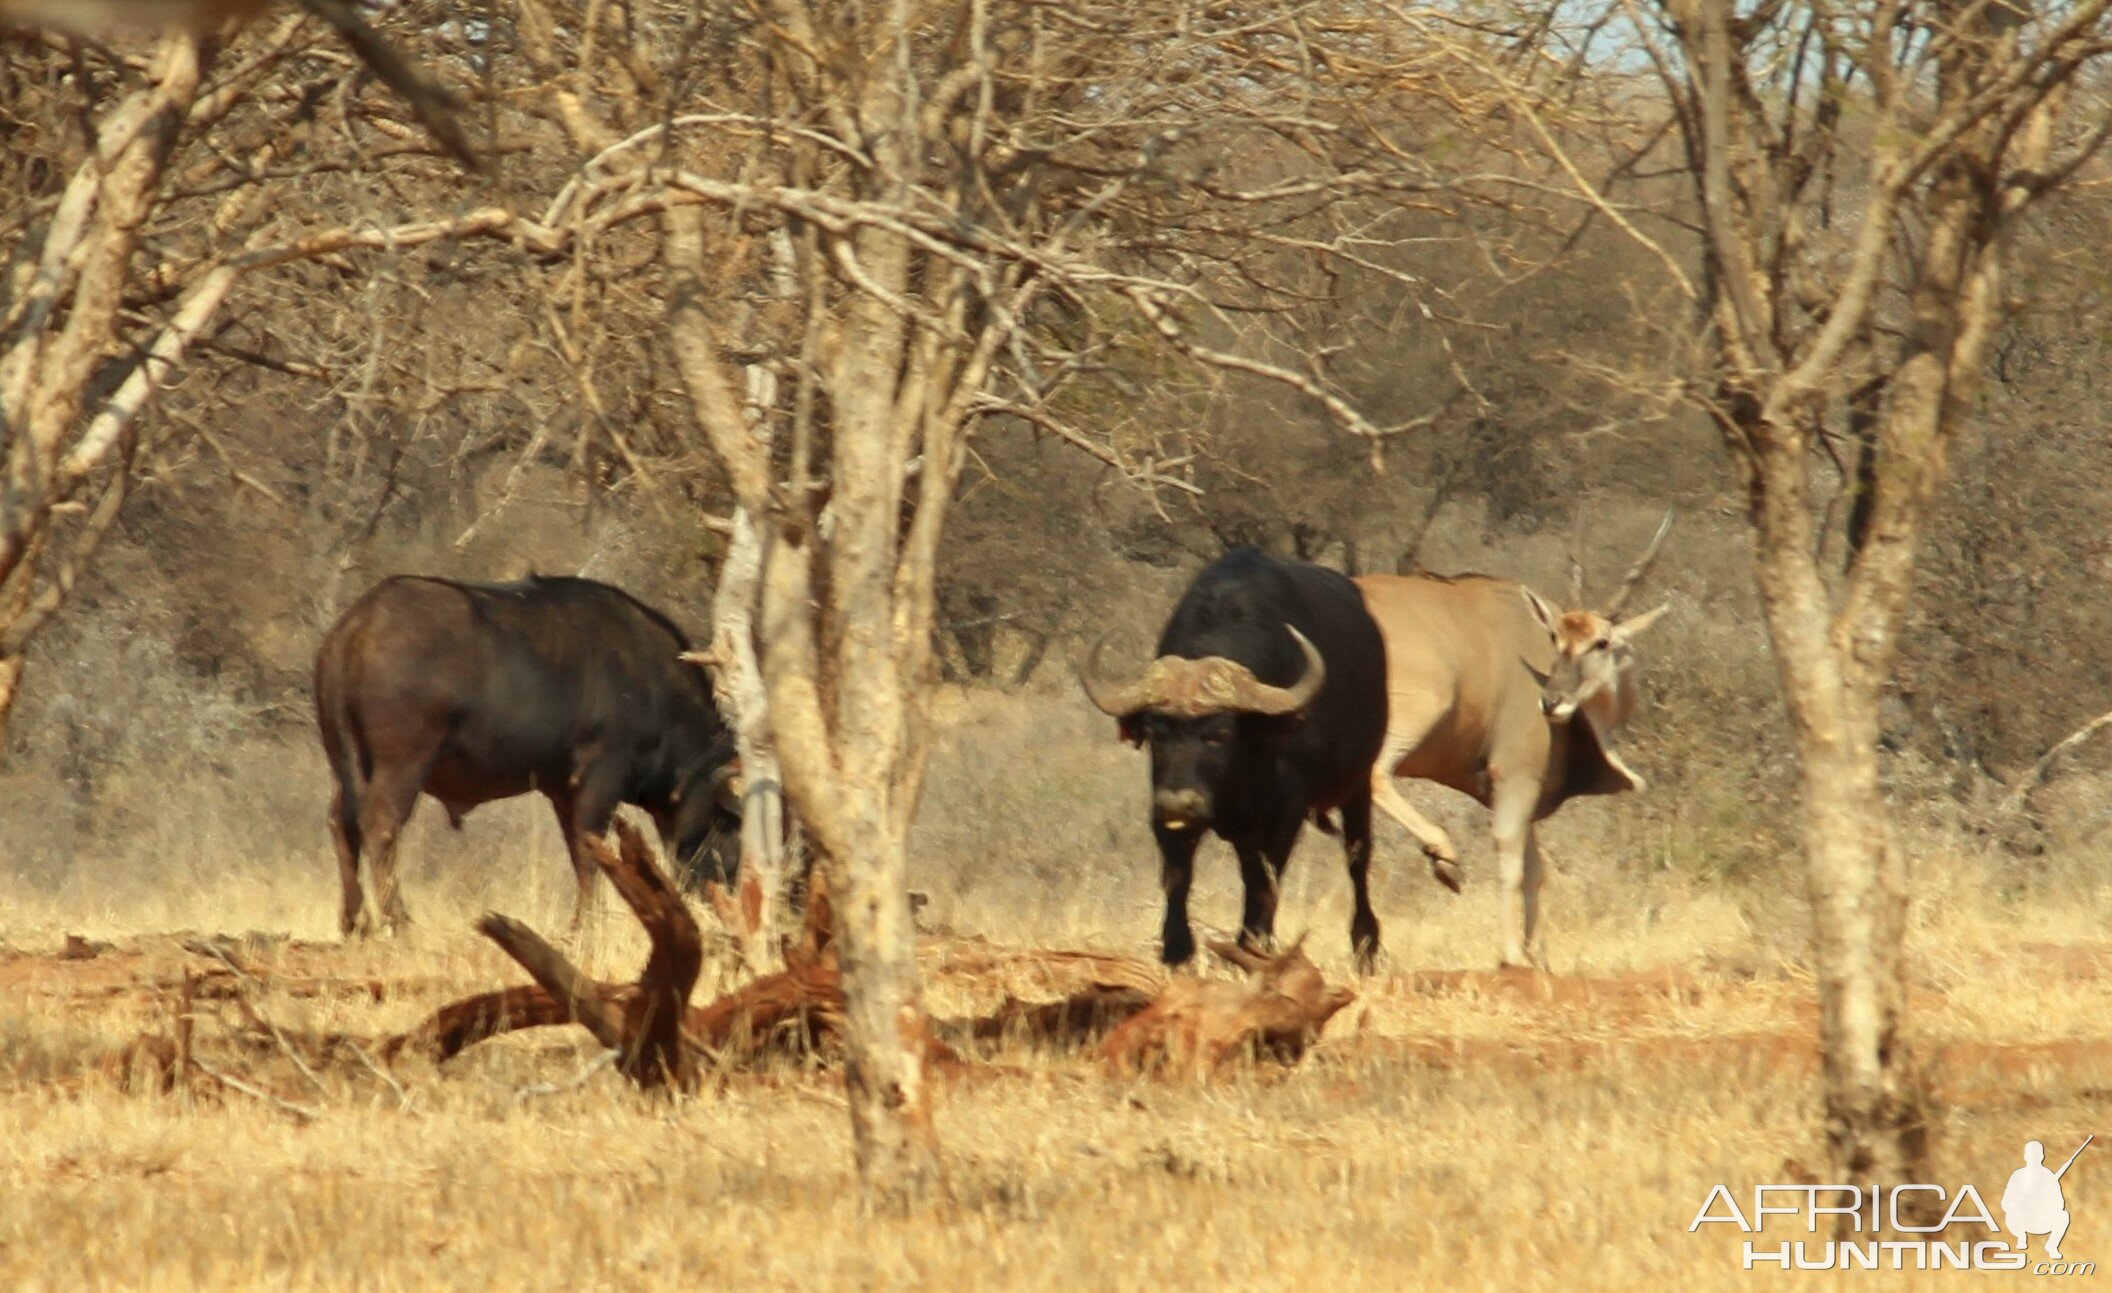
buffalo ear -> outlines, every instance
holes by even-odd
[[[1141,746],[1144,742],[1144,734],[1141,722],[1137,715],[1132,714],[1123,716],[1118,719],[1118,738],[1132,746]]]

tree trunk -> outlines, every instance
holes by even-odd
[[[820,860],[837,913],[836,943],[845,996],[846,1086],[859,1171],[872,1201],[895,1206],[929,1199],[940,1186],[938,1143],[931,1112],[927,1068],[930,1035],[921,1002],[907,894],[906,839],[894,832],[868,840],[855,858],[840,858],[825,850]]]
[[[1875,734],[1854,733],[1845,741],[1802,741],[1803,828],[1819,997],[1827,1137],[1835,1159],[1855,1184],[1886,1187],[1926,1179],[1924,1106],[1899,1035],[1906,1005],[1901,963],[1906,904],[1900,855],[1893,846],[1879,781]]]
[[[25,655],[0,656],[0,768],[4,768],[7,761],[8,742],[13,708],[19,696],[20,682],[26,660]]]
[[[743,960],[753,974],[769,973],[776,959],[770,934],[785,875],[785,824],[781,771],[771,736],[767,694],[756,656],[753,620],[760,586],[762,543],[756,524],[745,508],[735,509],[731,541],[714,596],[711,674],[717,699],[734,732],[743,779],[739,887],[754,886],[760,898],[753,908],[752,928],[746,928],[747,904],[740,904],[745,925],[737,931]]]
[[[1889,664],[1897,608],[1891,600],[1855,603],[1836,617],[1818,566],[1807,478],[1810,461],[1804,428],[1754,425],[1751,440],[1760,450],[1751,466],[1756,572],[1779,675],[1799,754],[1802,827],[1820,1012],[1827,1136],[1835,1159],[1853,1185],[1887,1187],[1920,1179],[1926,1143],[1923,1108],[1899,1035],[1906,1001],[1901,971],[1906,905],[1903,862],[1894,847],[1879,774],[1877,701]]]

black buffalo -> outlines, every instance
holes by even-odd
[[[667,618],[614,587],[585,579],[532,577],[514,584],[479,584],[398,575],[369,590],[329,629],[317,653],[314,686],[321,734],[336,786],[330,816],[342,883],[344,933],[373,929],[357,872],[362,852],[368,857],[383,919],[392,927],[408,920],[394,877],[398,836],[421,791],[441,802],[455,826],[475,806],[535,790],[549,797],[562,830],[579,888],[575,926],[592,898],[596,865],[581,847],[582,836],[603,834],[619,804],[630,803],[649,812],[681,867],[702,868],[709,878],[729,880],[726,841],[736,834],[734,748],[702,672],[679,660],[686,639]]]
[[[1239,549],[1199,573],[1170,614],[1150,667],[1132,684],[1109,681],[1100,670],[1101,638],[1080,675],[1095,705],[1120,720],[1122,736],[1151,747],[1154,833],[1162,856],[1166,906],[1161,955],[1170,964],[1184,963],[1195,951],[1186,908],[1195,852],[1207,829],[1232,843],[1240,860],[1245,895],[1241,942],[1257,949],[1271,943],[1280,877],[1308,815],[1328,831],[1327,814],[1336,810],[1356,899],[1351,934],[1360,965],[1371,965],[1381,936],[1366,890],[1371,850],[1371,774],[1387,725],[1384,647],[1378,630],[1351,580],[1334,571]]]

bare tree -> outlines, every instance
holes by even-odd
[[[1591,219],[1616,225],[1654,253],[1668,288],[1701,315],[1703,376],[1682,391],[1712,418],[1747,481],[1759,591],[1801,760],[1804,851],[1815,926],[1828,1137],[1847,1180],[1884,1185],[1916,1179],[1929,1115],[1905,1047],[1901,954],[1910,882],[1879,781],[1879,704],[1891,675],[1923,528],[1951,446],[1972,417],[1989,335],[2017,304],[2002,279],[2009,233],[2037,201],[2067,185],[2097,154],[2112,123],[2089,89],[2112,39],[2105,2],[2036,6],[2004,0],[1898,0],[1853,9],[1783,3],[1748,10],[1721,0],[1621,0],[1561,17],[1572,44],[1559,60],[1500,62],[1469,45],[1458,56],[1507,94],[1564,187]],[[1669,149],[1688,189],[1677,205],[1585,168],[1576,141],[1611,123],[1631,141],[1631,160]],[[1592,65],[1595,94],[1545,74]],[[1617,74],[1621,63],[1650,69],[1640,82]]]
[[[145,397],[197,329],[173,326],[145,347],[145,354],[90,416],[91,383],[113,384],[108,366],[143,225],[152,213],[166,167],[199,94],[203,72],[197,40],[182,36],[162,41],[139,87],[103,112],[67,183],[36,220],[17,222],[0,300],[5,330],[0,342],[0,441],[5,443],[5,475],[0,494],[0,736],[20,685],[25,649],[66,597],[113,522],[125,495],[137,443],[132,423]]]
[[[649,9],[621,28],[602,12],[523,8],[518,33],[535,90],[523,98],[570,139],[582,164],[541,217],[549,228],[641,210],[659,211],[669,347],[699,425],[756,547],[755,605],[721,605],[722,628],[752,612],[769,739],[836,904],[846,999],[847,1084],[861,1176],[876,1198],[922,1198],[939,1180],[906,881],[908,836],[926,765],[937,555],[974,426],[991,416],[1025,420],[1149,488],[1194,489],[1177,471],[1178,437],[1157,426],[1129,439],[1098,420],[1089,377],[1126,355],[1186,360],[1192,372],[1280,386],[1371,448],[1423,416],[1376,425],[1297,337],[1298,312],[1324,293],[1325,265],[1357,263],[1385,207],[1440,201],[1404,144],[1429,85],[1357,5],[1249,17],[1202,3],[1155,7],[977,0],[947,6],[762,0],[709,15]],[[606,264],[636,251],[598,248]]]
[[[0,219],[0,610],[0,736],[20,688],[26,651],[70,595],[120,514],[132,478],[163,429],[146,415],[195,351],[213,347],[238,283],[251,273],[362,248],[413,246],[462,235],[519,232],[510,216],[484,209],[461,219],[366,227],[298,225],[299,215],[274,201],[307,176],[335,166],[289,167],[290,145],[272,107],[280,95],[319,94],[348,80],[346,68],[313,54],[315,30],[291,15],[221,47],[186,31],[162,37],[145,54],[29,33],[6,37],[24,51],[0,76],[12,115],[39,127],[9,159],[11,193]],[[552,245],[550,237],[530,234],[529,244]]]
[[[1433,336],[1450,316],[1440,291],[1375,254],[1394,216],[1449,212],[1478,182],[1435,181],[1422,158],[1435,135],[1458,157],[1486,119],[1364,4],[1330,2],[1248,12],[1200,0],[1140,7],[1123,0],[970,0],[939,6],[896,0],[751,0],[730,6],[526,0],[485,17],[475,50],[447,48],[449,26],[415,24],[414,51],[429,68],[484,76],[507,162],[483,206],[420,222],[414,209],[367,223],[274,205],[250,178],[280,173],[268,134],[213,151],[245,162],[199,176],[240,196],[224,218],[170,224],[213,231],[194,245],[133,258],[151,326],[97,344],[146,355],[167,336],[171,360],[205,334],[242,276],[299,259],[354,270],[349,254],[481,237],[511,247],[577,395],[573,408],[631,482],[673,483],[716,512],[731,494],[735,550],[717,626],[755,769],[774,745],[788,795],[815,846],[838,912],[852,1116],[862,1174],[877,1196],[920,1197],[939,1180],[905,882],[907,834],[924,778],[938,550],[976,425],[1005,418],[1073,447],[1145,491],[1196,492],[1191,425],[1103,379],[1118,367],[1207,396],[1273,386],[1303,416],[1344,431],[1375,460],[1391,433],[1428,424],[1450,391],[1404,392],[1376,418],[1334,368],[1335,343],[1316,317],[1340,318],[1345,269],[1415,299]],[[643,300],[656,308],[689,416],[708,444],[641,446],[612,394],[604,339]],[[231,49],[262,49],[307,29],[294,17],[250,27]],[[359,183],[379,160],[357,148],[310,163]],[[297,110],[320,96],[274,85]]]

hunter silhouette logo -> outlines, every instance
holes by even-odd
[[[2096,1263],[2064,1259],[2061,1245],[2072,1223],[2063,1179],[2096,1137],[2090,1135],[2056,1168],[2048,1168],[2044,1143],[2032,1139],[2022,1149],[2023,1166],[2012,1172],[2000,1197],[2001,1225],[1977,1187],[1968,1181],[1951,1188],[1931,1183],[1910,1183],[1877,1190],[1846,1184],[1769,1184],[1754,1187],[1748,1211],[1726,1185],[1715,1185],[1686,1229],[1692,1234],[1710,1225],[1727,1225],[1743,1233],[1742,1265],[1745,1270],[2007,1270],[2054,1276],[2095,1274]],[[2034,1260],[2029,1249],[2032,1237],[2044,1238],[2043,1256]],[[1776,1238],[1784,1228],[1811,1238]],[[1838,1237],[1818,1238],[1823,1230]]]
[[[2029,1235],[2046,1235],[2045,1254],[2049,1259],[2061,1260],[2059,1245],[2068,1228],[2070,1219],[2060,1181],[2078,1156],[2094,1141],[2094,1133],[2055,1172],[2044,1167],[2044,1145],[2036,1140],[2027,1142],[2023,1150],[2024,1166],[2012,1174],[2001,1200],[2006,1228],[2015,1236],[2018,1251],[2027,1251]]]

